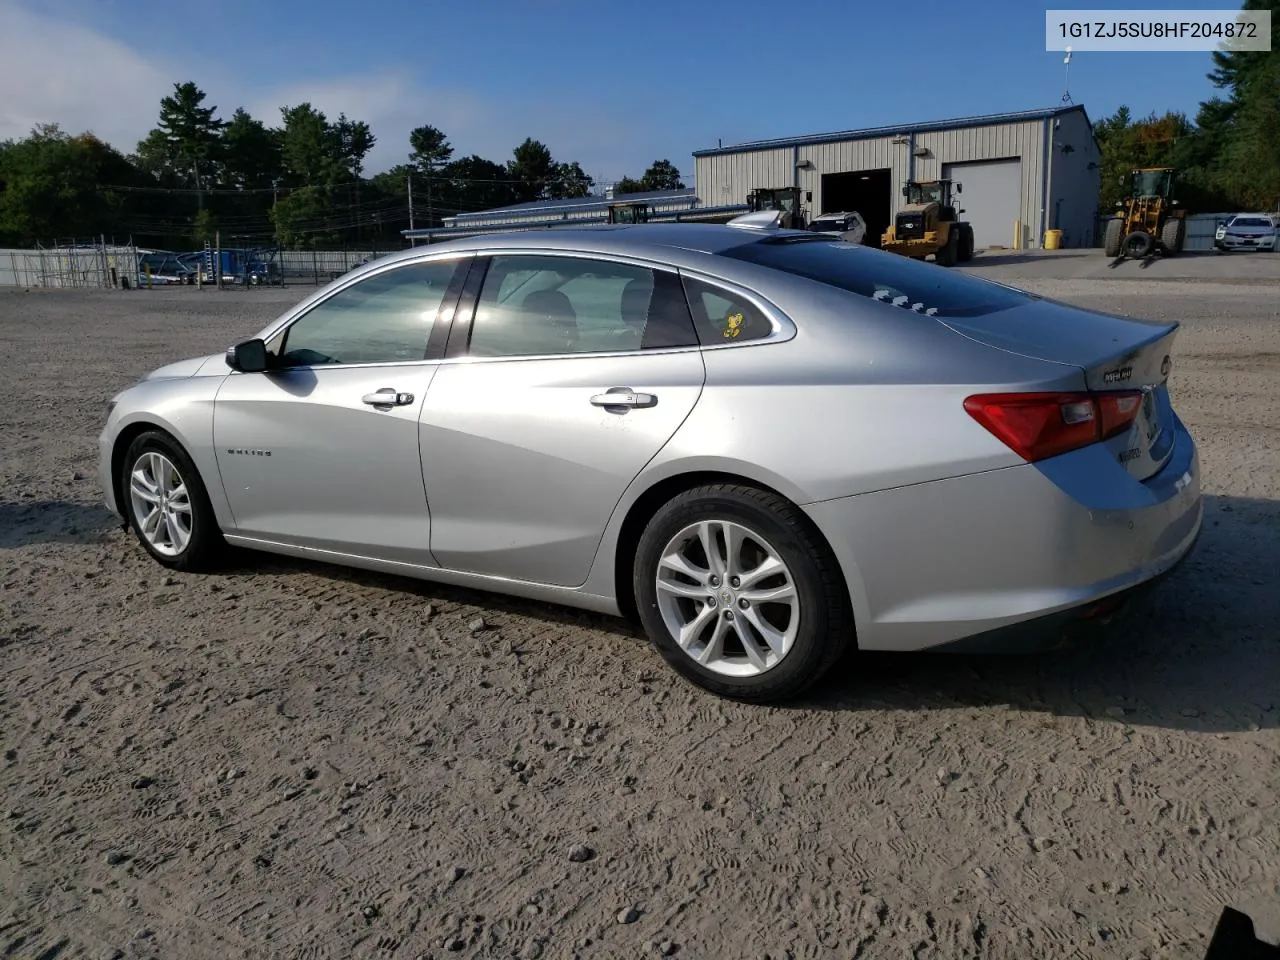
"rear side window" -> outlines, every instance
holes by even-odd
[[[795,239],[771,239],[743,245],[724,251],[721,255],[778,270],[835,287],[874,300],[932,316],[945,317],[973,317],[1011,308],[1040,298],[1030,294],[933,264],[873,249],[860,244],[817,238],[800,237]]]
[[[690,277],[684,277],[683,282],[699,339],[703,346],[745,342],[762,339],[773,332],[772,323],[755,305],[745,298],[733,292]]]

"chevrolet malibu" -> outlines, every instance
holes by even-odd
[[[1167,391],[1177,324],[1124,319],[1069,307],[1009,287],[811,232],[719,225],[647,224],[498,234],[406,250],[355,269],[226,352],[163,366],[112,399],[100,445],[104,497],[158,564],[185,572],[212,568],[229,546],[309,558],[639,618],[658,653],[683,677],[715,694],[759,703],[795,696],[850,651],[1037,647],[1167,575],[1190,551],[1203,523],[1197,450]]]

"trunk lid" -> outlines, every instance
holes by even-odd
[[[1086,388],[1092,392],[1133,391],[1142,393],[1139,412],[1130,429],[1104,442],[1128,473],[1140,480],[1156,474],[1173,453],[1174,417],[1167,387],[1178,323],[1141,320],[1088,311],[1050,301],[1038,300],[1012,309],[995,311],[976,317],[937,318],[946,326],[977,341],[1014,354],[1080,367]]]

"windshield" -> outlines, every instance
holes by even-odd
[[[857,244],[806,236],[778,241],[763,240],[725,250],[721,255],[796,275],[894,306],[937,317],[975,317],[1029,303],[1039,297],[972,276],[938,268],[931,264],[880,252]]]
[[[941,201],[941,184],[908,184],[907,203],[912,204],[926,204]]]
[[[1132,183],[1132,196],[1136,197],[1151,196],[1168,196],[1171,175],[1170,171],[1156,170],[1138,171],[1133,174]]]
[[[1270,220],[1259,217],[1236,217],[1228,224],[1233,227],[1258,227],[1272,229],[1273,225]]]

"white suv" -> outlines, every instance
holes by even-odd
[[[1218,251],[1239,250],[1263,250],[1274,251],[1276,247],[1278,225],[1276,216],[1265,214],[1238,214],[1225,223],[1220,223],[1215,233],[1214,246]]]

